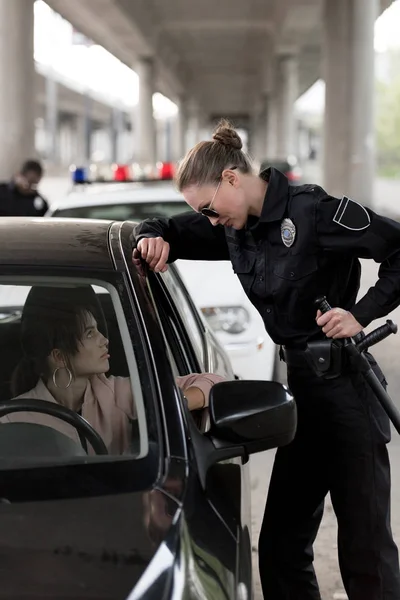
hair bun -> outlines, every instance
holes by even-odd
[[[226,120],[222,120],[217,127],[215,131],[213,136],[213,140],[225,146],[238,150],[242,149],[242,142],[240,137],[232,125]]]

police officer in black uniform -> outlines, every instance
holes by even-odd
[[[338,523],[338,549],[341,574],[349,600],[400,600],[400,586],[398,552],[392,536],[390,521],[390,469],[387,447],[390,437],[389,421],[378,401],[357,370],[343,359],[339,372],[320,377],[313,369],[307,355],[307,345],[313,340],[353,337],[375,319],[386,315],[400,304],[400,225],[371,211],[349,198],[334,198],[317,185],[290,186],[285,176],[275,169],[267,169],[257,177],[247,156],[241,151],[241,140],[229,123],[221,122],[212,141],[202,142],[190,151],[180,165],[176,179],[187,203],[195,210],[169,219],[153,219],[142,222],[136,229],[137,248],[133,252],[134,265],[144,259],[154,271],[166,271],[168,263],[177,259],[230,260],[248,296],[263,317],[266,329],[274,342],[282,347],[282,355],[287,364],[289,386],[295,397],[298,409],[298,429],[293,443],[277,450],[259,543],[259,565],[264,597],[269,600],[321,600],[313,566],[313,544],[322,518],[325,495],[330,492]],[[381,263],[378,282],[357,302],[361,271],[359,258],[371,258]],[[334,308],[325,314],[316,313],[314,299],[324,294]],[[384,386],[384,376],[371,356],[372,367]]]
[[[19,171],[9,182],[0,183],[0,216],[20,216],[33,217],[44,216],[48,209],[48,204],[37,189],[43,175],[43,169],[40,163],[34,160],[26,160]]]

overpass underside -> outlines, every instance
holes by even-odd
[[[295,100],[321,76],[326,81],[326,99],[324,159],[325,183],[331,193],[348,193],[367,203],[371,200],[374,163],[373,141],[374,23],[380,12],[390,4],[389,0],[231,0],[192,2],[185,0],[63,0],[48,0],[48,4],[85,35],[103,46],[135,70],[140,77],[139,102],[133,116],[135,158],[143,162],[155,162],[158,149],[152,103],[153,92],[161,91],[178,105],[178,113],[173,123],[172,155],[177,159],[221,116],[231,118],[237,126],[247,129],[252,152],[259,158],[283,158],[297,150],[297,132],[294,108]],[[33,0],[0,0],[0,22],[10,24],[1,37],[0,74],[5,92],[0,100],[0,126],[9,151],[3,150],[1,165],[12,165],[23,147],[25,156],[33,145],[33,129],[34,99],[21,89],[33,89]]]

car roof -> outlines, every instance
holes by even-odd
[[[176,190],[171,182],[167,183],[160,182],[155,184],[138,183],[94,184],[78,191],[70,193],[68,196],[59,201],[54,202],[51,207],[49,214],[59,210],[103,204],[118,204],[154,202],[184,202],[183,196]]]
[[[108,231],[112,222],[105,220],[73,219],[9,217],[0,218],[0,264],[13,266],[22,265],[30,266],[85,267],[89,269],[112,269],[113,265],[108,246]]]

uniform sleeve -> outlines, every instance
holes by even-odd
[[[229,260],[229,253],[223,226],[213,226],[207,218],[191,210],[168,219],[148,219],[142,222],[135,228],[134,233],[137,244],[142,238],[151,237],[161,237],[170,244],[170,253],[168,262],[172,262],[178,259],[199,260]]]
[[[217,383],[225,381],[225,379],[218,375],[210,373],[202,373],[198,374],[197,373],[193,374],[190,374],[186,376],[177,377],[176,382],[178,386],[184,393],[188,388],[193,387],[197,387],[203,392],[205,400],[205,406],[208,406],[209,402],[209,396],[211,388]]]
[[[376,284],[355,305],[351,311],[354,316],[363,327],[367,326],[373,320],[385,316],[400,304],[400,224],[390,219],[377,214],[373,211],[346,197],[339,199],[326,195],[318,200],[316,207],[316,229],[319,246],[324,250],[358,258],[369,258],[381,263]]]

